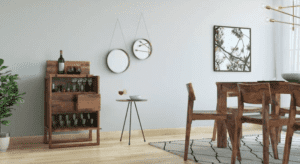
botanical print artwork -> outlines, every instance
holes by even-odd
[[[237,72],[251,72],[251,29],[249,28],[234,27],[218,26],[214,26],[214,71]]]

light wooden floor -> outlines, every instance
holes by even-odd
[[[128,145],[128,132],[124,132],[123,141],[120,143],[120,136],[121,132],[100,132],[100,146],[53,149],[49,149],[47,144],[42,144],[42,136],[21,137],[17,138],[11,138],[10,142],[10,146],[7,152],[0,152],[0,164],[5,164],[9,163],[18,164],[48,164],[53,163],[58,164],[62,163],[71,164],[93,164],[106,163],[110,164],[143,163],[161,163],[165,164],[168,163],[189,164],[194,162],[190,161],[184,162],[182,158],[157,148],[148,145],[149,142],[179,140],[185,140],[185,128],[180,128],[176,129],[168,129],[146,130],[144,131],[147,142],[143,142],[141,131],[132,131],[131,146]],[[191,139],[211,138],[212,132],[212,127],[198,127],[192,128]],[[252,134],[261,134],[261,126],[251,125],[251,127],[243,127],[243,135]],[[88,137],[88,134],[76,134],[74,135],[55,135],[54,139],[67,138],[77,138]],[[93,137],[93,142],[97,142],[95,140],[95,133]]]

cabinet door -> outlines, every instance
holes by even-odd
[[[53,113],[62,112],[74,112],[75,110],[75,95],[71,94],[53,94],[52,97],[51,105],[52,111]]]
[[[99,111],[100,109],[100,94],[80,94],[82,95],[77,95],[77,99],[76,108],[77,111]]]

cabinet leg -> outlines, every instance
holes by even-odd
[[[100,145],[100,130],[101,129],[97,128],[97,144]]]
[[[49,143],[47,141],[47,131],[45,127],[44,130],[44,144],[45,144]]]
[[[92,130],[89,130],[89,141],[92,141]]]
[[[52,146],[52,129],[50,129],[49,132],[49,147],[51,150]]]

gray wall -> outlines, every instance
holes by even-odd
[[[101,0],[72,1],[50,0],[1,0],[0,5],[0,56],[13,72],[20,75],[19,87],[22,92],[27,92],[24,103],[13,113],[11,126],[3,127],[3,131],[10,132],[12,136],[42,135],[44,114],[44,83],[46,60],[57,60],[59,56],[59,50],[63,50],[65,60],[78,60],[91,61],[91,74],[100,75],[101,109],[101,123],[102,131],[121,131],[127,105],[126,103],[116,102],[116,99],[126,98],[130,95],[141,95],[150,101],[137,104],[142,123],[144,129],[174,128],[185,127],[186,123],[187,93],[185,84],[189,82],[193,83],[197,98],[194,108],[201,110],[215,110],[217,95],[215,81],[245,81],[270,80],[274,78],[274,25],[265,21],[265,17],[272,17],[273,12],[262,8],[260,3],[272,4],[272,0],[150,0]],[[252,72],[244,73],[213,72],[213,25],[249,27],[252,33]],[[131,50],[141,11],[144,15],[147,27],[154,50],[152,56],[146,60],[138,60],[133,55]],[[131,61],[130,69],[121,74],[115,74],[109,71],[106,66],[106,55],[113,48],[120,48],[128,50]],[[125,47],[120,29],[118,25],[114,36],[110,50],[109,46],[117,18],[119,19],[125,37],[126,45]],[[144,25],[142,21],[136,37],[149,39]],[[212,126],[214,121],[199,121],[193,123],[193,126]],[[139,127],[135,112],[133,112],[132,129],[137,131]],[[128,94],[124,96],[118,96],[117,90],[127,89]],[[228,104],[235,105],[236,99],[229,99]]]

